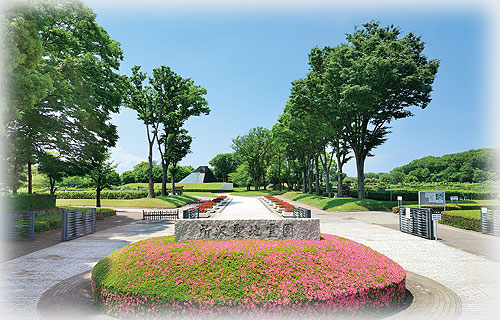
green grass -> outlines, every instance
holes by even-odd
[[[184,190],[195,189],[217,190],[224,183],[220,182],[214,182],[212,183],[184,183],[180,184],[176,183],[176,186],[184,186]],[[129,189],[146,188],[148,188],[148,183],[130,183],[128,184],[123,185],[119,188]],[[161,190],[161,183],[156,183],[155,182],[154,187],[157,190]],[[167,190],[170,190],[171,186],[171,184],[167,184]]]
[[[397,206],[397,201],[382,201],[369,199],[345,198],[327,198],[320,196],[295,192],[286,192],[283,196],[289,199],[311,205],[316,206],[329,211],[354,211],[387,210],[391,210],[393,206]]]
[[[176,196],[172,196],[151,198],[145,198],[128,200],[106,199],[101,199],[101,206],[106,207],[133,207],[156,208],[173,208],[181,206],[186,204],[193,200],[196,200],[197,198],[190,195]],[[57,199],[56,203],[59,206],[95,206],[96,200],[94,199]]]

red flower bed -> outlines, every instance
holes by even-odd
[[[282,318],[290,316],[309,316],[370,315],[391,307],[397,307],[404,301],[406,272],[395,262],[372,249],[350,240],[323,233],[322,240],[316,241],[281,240],[277,241],[252,239],[246,240],[215,241],[205,240],[174,242],[172,237],[161,237],[140,241],[116,251],[98,263],[92,273],[92,294],[100,306],[109,314],[116,317],[166,317],[173,316],[186,318],[225,315],[250,315],[254,318]]]

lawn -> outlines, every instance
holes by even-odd
[[[156,208],[172,208],[179,207],[188,203],[193,200],[197,200],[197,198],[193,196],[189,195],[177,196],[162,197],[150,198],[145,198],[128,200],[106,199],[101,199],[101,206],[106,207],[133,207]],[[94,199],[57,199],[55,203],[59,206],[95,206],[96,200]]]
[[[311,205],[316,206],[329,211],[353,211],[386,210],[391,210],[393,206],[397,206],[397,201],[382,201],[369,199],[345,198],[327,198],[320,196],[295,192],[288,192],[282,195],[289,199]]]

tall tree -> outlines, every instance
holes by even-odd
[[[170,151],[171,151],[168,155],[168,159],[171,164],[170,173],[171,171],[171,192],[174,196],[176,194],[175,189],[175,178],[177,171],[177,165],[185,156],[191,152],[190,148],[192,141],[192,137],[187,134],[187,130],[182,129],[176,134],[171,134],[167,139],[167,143],[171,146]]]
[[[269,130],[262,127],[251,128],[247,135],[235,137],[232,141],[233,143],[231,147],[236,151],[236,156],[247,163],[249,172],[253,180],[255,190],[259,190],[261,179],[265,172],[266,165],[269,155],[269,151],[271,147],[271,135]]]
[[[163,171],[162,188],[162,195],[166,195],[166,189],[167,171],[170,164],[167,160],[171,157],[168,154],[175,151],[176,146],[170,145],[167,143],[177,141],[176,137],[179,133],[186,120],[193,116],[198,116],[202,114],[208,115],[210,111],[207,100],[205,98],[207,91],[202,87],[197,85],[189,78],[183,78],[172,70],[167,66],[163,66],[153,69],[153,75],[149,80],[152,90],[152,102],[158,115],[158,119],[152,123],[158,144]],[[166,139],[171,135],[173,136],[170,140]]]
[[[114,141],[107,139],[106,132],[110,129],[117,129],[110,123],[109,113],[117,112],[122,100],[122,89],[123,77],[116,72],[119,68],[119,63],[123,58],[119,43],[110,39],[106,31],[95,23],[96,15],[80,1],[36,1],[15,1],[6,11],[5,16],[8,24],[7,43],[8,49],[7,86],[11,89],[9,107],[10,118],[6,126],[6,135],[11,145],[10,159],[14,181],[19,168],[27,164],[29,169],[39,156],[52,152],[60,154],[59,161],[74,162],[83,154],[82,148],[97,141],[108,146],[114,146]],[[13,192],[16,192],[14,183]]]
[[[132,69],[132,75],[129,79],[127,89],[127,98],[126,105],[127,107],[136,111],[139,120],[143,121],[146,129],[148,144],[148,194],[148,198],[154,198],[153,159],[153,148],[157,132],[155,128],[158,127],[161,120],[157,106],[157,104],[152,103],[153,95],[151,88],[143,85],[147,75],[139,71],[141,66],[134,66]]]
[[[429,60],[423,54],[424,44],[420,37],[410,33],[400,38],[400,29],[394,26],[380,27],[378,23],[373,21],[364,25],[353,33],[346,36],[348,43],[331,48],[327,47],[323,49],[314,48],[310,55],[310,64],[313,66],[309,78],[322,77],[322,94],[317,97],[323,102],[305,107],[308,111],[322,118],[335,128],[352,149],[355,157],[358,177],[358,198],[365,199],[364,176],[364,164],[367,157],[372,155],[371,151],[385,141],[389,132],[389,123],[394,120],[409,117],[413,115],[408,108],[413,105],[424,109],[431,101],[430,95],[439,64],[438,60]],[[319,59],[325,72],[317,72],[314,67]]]
[[[222,154],[218,154],[208,162],[214,169],[214,176],[224,182],[228,182],[229,174],[235,171],[238,166],[233,153],[226,153]]]

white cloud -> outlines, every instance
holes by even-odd
[[[121,174],[125,171],[134,169],[132,167],[142,161],[147,161],[147,157],[142,157],[135,154],[126,152],[122,147],[116,147],[111,149],[111,159],[114,163],[118,164],[116,171]]]

